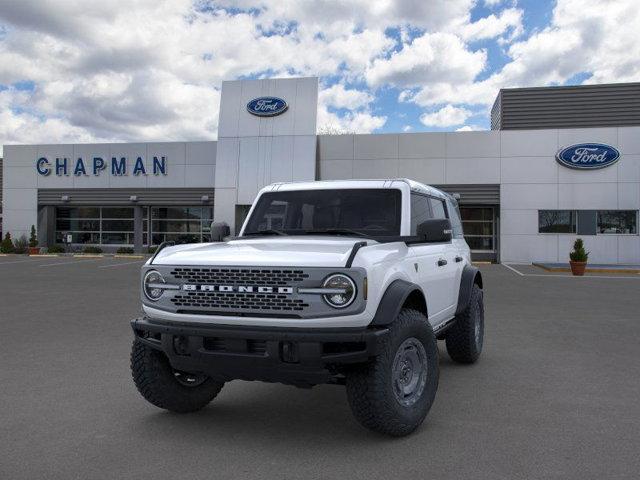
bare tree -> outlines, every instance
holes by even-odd
[[[346,129],[332,123],[322,125],[317,128],[317,135],[346,135],[355,134],[355,132]]]

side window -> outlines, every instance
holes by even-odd
[[[443,200],[435,198],[429,198],[431,204],[431,208],[433,213],[433,218],[438,219],[443,219],[447,218],[446,212]]]
[[[463,238],[463,230],[459,210],[457,202],[450,200],[447,200],[447,205],[452,228],[453,238]]]
[[[421,223],[430,218],[432,218],[429,203],[429,197],[413,193],[411,195],[411,230],[410,235],[417,235],[417,226]]]

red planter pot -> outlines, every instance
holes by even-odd
[[[583,276],[586,268],[587,262],[582,262],[570,261],[570,265],[572,273],[575,276]]]
[[[40,252],[40,247],[29,247],[28,250],[29,255],[38,255]]]

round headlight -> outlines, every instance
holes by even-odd
[[[323,297],[326,302],[331,306],[335,308],[342,308],[346,307],[352,303],[356,296],[356,286],[352,279],[345,275],[341,274],[333,274],[325,279],[322,288],[334,290],[333,292],[324,294]]]
[[[145,295],[149,300],[153,301],[157,301],[161,297],[164,292],[164,288],[162,288],[162,284],[166,283],[161,274],[155,270],[151,270],[145,274],[143,284],[143,288]]]

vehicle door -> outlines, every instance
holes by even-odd
[[[454,286],[454,299],[457,307],[457,299],[459,295],[459,291],[462,275],[464,268],[470,261],[470,255],[469,248],[464,239],[462,224],[457,200],[453,198],[448,198],[446,202],[447,211],[452,227],[452,242],[456,252],[455,256],[456,270],[456,278]]]
[[[460,265],[464,262],[459,259],[459,252],[454,240],[441,244],[440,256],[437,261],[438,269],[438,277],[443,286],[446,291],[445,306],[442,316],[442,320],[447,320],[453,316],[457,307],[458,294],[461,271]],[[438,219],[448,219],[453,222],[446,207],[445,200],[440,198],[429,197],[433,218]]]
[[[447,245],[443,243],[416,243],[408,245],[408,271],[414,282],[420,286],[425,294],[430,323],[435,326],[446,319],[451,306],[451,293],[447,290],[451,289],[450,280],[443,281],[443,277],[447,275],[448,264],[440,265],[447,255]],[[416,235],[418,225],[426,220],[433,218],[432,208],[430,202],[430,197],[419,193],[411,192],[411,228],[410,235]]]

